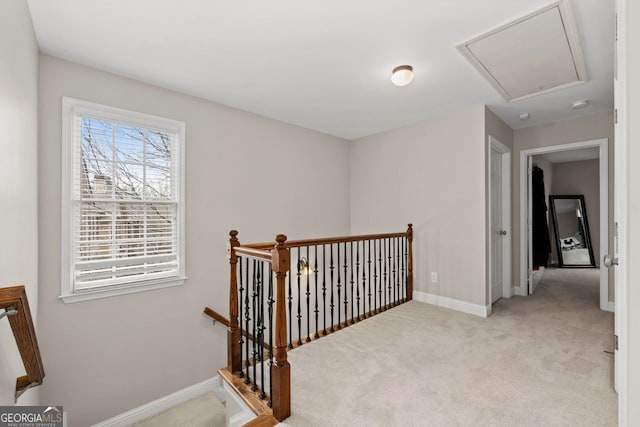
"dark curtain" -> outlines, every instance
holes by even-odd
[[[551,249],[547,219],[547,209],[544,184],[544,174],[542,169],[535,165],[532,172],[532,242],[533,268],[543,266],[547,266]]]

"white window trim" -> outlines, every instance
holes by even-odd
[[[187,278],[185,274],[185,123],[178,121],[67,97],[62,97],[62,194],[61,261],[61,292],[59,298],[66,303],[71,303],[182,285]],[[84,290],[74,290],[73,281],[74,262],[72,254],[73,248],[72,234],[73,228],[72,192],[73,176],[73,131],[74,115],[85,114],[111,121],[136,125],[177,133],[179,142],[178,153],[179,180],[177,213],[178,271],[177,276],[128,283]]]

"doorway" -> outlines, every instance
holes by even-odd
[[[600,139],[546,147],[526,150],[522,150],[520,154],[520,194],[527,197],[521,197],[520,204],[520,210],[525,216],[521,222],[520,237],[520,254],[521,276],[519,294],[524,295],[532,295],[535,286],[534,282],[535,278],[533,267],[532,234],[532,215],[531,184],[532,168],[534,156],[541,155],[567,155],[572,152],[593,149],[597,149],[599,172],[598,178],[599,186],[599,230],[597,238],[600,242],[597,246],[597,253],[603,255],[608,253],[609,241],[609,208],[608,185],[608,139]],[[600,310],[614,311],[614,303],[609,301],[609,273],[602,263],[600,258],[595,261],[600,268]]]
[[[490,247],[488,251],[489,263],[489,297],[490,305],[502,298],[511,298],[511,292],[511,200],[511,152],[509,148],[492,136],[488,136],[488,147],[487,166],[489,173],[488,197],[489,239]]]

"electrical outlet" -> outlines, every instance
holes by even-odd
[[[438,282],[438,273],[436,272],[431,272],[431,282],[436,283]]]

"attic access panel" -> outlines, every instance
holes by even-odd
[[[587,78],[585,63],[572,11],[568,2],[563,0],[459,45],[458,49],[494,87],[507,101],[511,101],[586,82]]]

